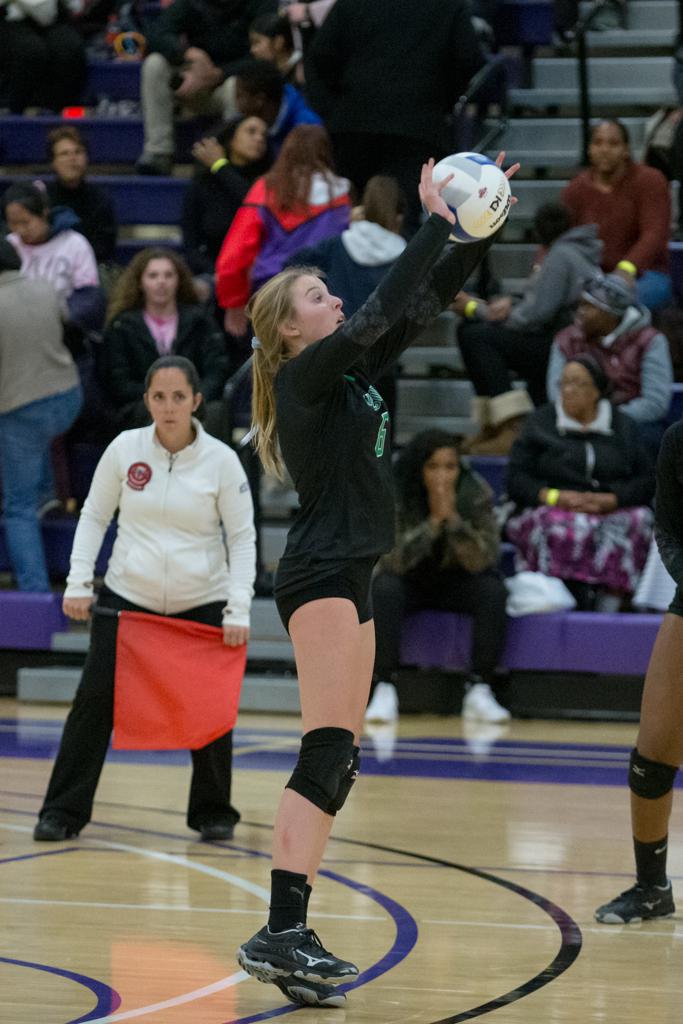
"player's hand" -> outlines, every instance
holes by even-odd
[[[223,623],[223,641],[226,646],[236,647],[247,643],[249,636],[249,628],[230,625]]]
[[[490,301],[488,305],[489,313],[489,319],[493,321],[503,321],[509,316],[512,309],[512,299],[508,296],[501,296]]]
[[[520,163],[516,162],[504,172],[505,176],[509,179],[513,177],[520,168]],[[500,151],[495,161],[496,165],[501,169],[506,155],[505,151]],[[511,205],[515,205],[518,201],[516,197],[511,196]]]
[[[428,214],[436,214],[446,219],[449,223],[454,224],[456,219],[455,215],[446,203],[441,194],[444,188],[450,183],[454,176],[453,174],[447,175],[442,181],[435,183],[433,179],[434,159],[430,158],[428,162],[422,167],[419,189],[419,197]]]
[[[65,597],[63,600],[62,608],[65,615],[72,619],[79,621],[86,621],[90,618],[92,605],[95,603],[95,597],[91,596],[84,598],[69,598]]]

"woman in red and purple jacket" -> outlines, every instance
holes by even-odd
[[[234,336],[240,336],[246,332],[247,320],[244,309],[251,294],[282,269],[289,258],[301,248],[311,246],[328,237],[339,234],[348,227],[350,218],[349,181],[334,174],[331,144],[325,128],[315,125],[300,125],[290,132],[272,169],[252,186],[234,219],[224,241],[216,263],[216,293],[219,304],[225,311],[225,329]]]

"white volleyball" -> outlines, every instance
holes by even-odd
[[[471,242],[483,239],[496,232],[505,222],[511,206],[511,193],[509,183],[504,173],[493,161],[479,153],[464,152],[449,156],[438,162],[433,169],[433,181],[440,182],[450,174],[455,175],[441,194],[457,218],[452,233],[459,242]]]

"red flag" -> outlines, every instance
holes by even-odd
[[[187,620],[122,610],[119,614],[116,655],[113,748],[118,749],[147,750],[200,749],[233,728],[236,721],[241,685],[246,663],[246,643],[237,648],[224,645],[222,629]]]

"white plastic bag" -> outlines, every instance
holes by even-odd
[[[562,580],[539,572],[523,571],[505,580],[508,593],[506,611],[509,616],[516,617],[533,614],[570,610],[576,607],[576,601]]]

